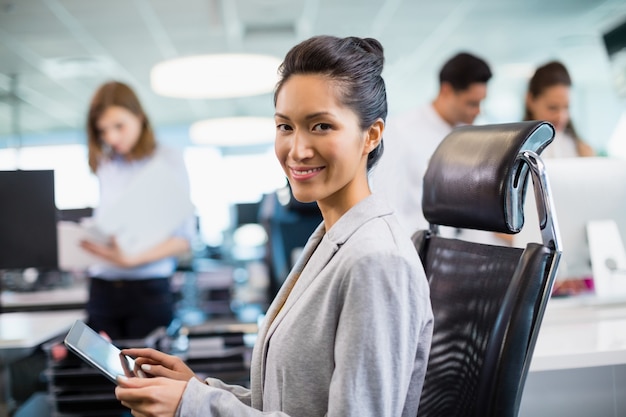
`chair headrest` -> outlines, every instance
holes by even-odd
[[[513,234],[520,231],[524,222],[523,207],[528,175],[528,165],[518,157],[523,151],[531,151],[540,154],[553,139],[555,131],[551,124],[543,121],[528,121],[515,123],[459,127],[453,130],[440,144],[432,156],[423,180],[423,196],[422,207],[425,218],[432,224]]]

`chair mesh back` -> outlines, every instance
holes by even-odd
[[[430,282],[431,298],[434,314],[434,332],[427,373],[419,408],[419,417],[443,416],[448,417],[473,415],[480,389],[481,374],[492,334],[503,301],[523,250],[516,248],[490,246],[456,240],[433,237],[428,240],[428,250],[422,253],[424,266]]]

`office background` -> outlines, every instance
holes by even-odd
[[[198,143],[190,137],[190,125],[201,120],[236,117],[272,117],[272,93],[221,99],[163,97],[152,90],[150,74],[154,65],[166,59],[203,54],[234,53],[263,53],[280,59],[296,42],[315,34],[371,36],[379,39],[385,48],[387,61],[385,73],[392,116],[433,99],[437,89],[437,72],[446,58],[464,49],[487,59],[494,73],[478,124],[520,121],[527,81],[536,66],[556,58],[566,64],[573,78],[571,115],[582,137],[601,153],[626,157],[626,60],[623,53],[610,56],[602,36],[626,21],[626,2],[617,0],[300,0],[0,0],[0,170],[55,169],[56,205],[63,210],[98,205],[97,181],[87,168],[84,125],[90,97],[100,83],[114,78],[128,83],[137,91],[156,129],[159,141],[183,148],[191,182],[192,198],[198,210],[202,242],[218,247],[228,235],[222,232],[238,220],[233,209],[236,203],[254,202],[286,183],[273,154],[273,125],[257,128],[254,134],[245,135],[241,120],[228,130],[205,137]],[[617,398],[624,384],[625,344],[619,330],[624,327],[624,308],[611,308],[607,326],[606,311],[592,306],[570,305],[559,299],[545,321],[546,336],[539,343],[521,415],[547,414],[546,409],[562,410],[563,415],[618,415]],[[200,301],[195,290],[210,282],[213,288],[225,274],[224,284],[209,301],[212,308],[223,305],[223,293],[247,301],[252,295],[227,289],[240,278],[242,269],[208,263],[199,265],[197,274],[180,273],[172,283],[184,297],[180,309],[187,314],[197,312]],[[40,328],[9,321],[1,328],[23,332],[29,349],[54,336],[38,315],[34,321]],[[57,333],[77,316],[58,322]],[[63,288],[63,304],[74,293]],[[47,293],[45,302],[52,305],[56,299]],[[249,269],[249,281],[254,283],[254,269]],[[47,318],[64,312],[44,312]],[[79,292],[78,303],[84,302],[84,292]],[[18,339],[11,333],[4,339]],[[5,321],[15,316],[3,314]],[[229,80],[216,78],[219,84]]]
[[[289,48],[302,39],[315,34],[371,36],[378,38],[386,49],[387,64],[384,75],[387,81],[391,116],[432,99],[437,91],[437,70],[449,56],[464,49],[486,58],[494,73],[478,124],[521,120],[526,82],[536,66],[554,58],[565,62],[573,76],[572,117],[581,135],[601,153],[626,154],[623,129],[619,134],[620,118],[625,108],[624,82],[625,60],[619,56],[609,57],[602,36],[626,20],[626,4],[619,0],[524,0],[445,0],[436,2],[399,0],[191,0],[173,2],[166,0],[100,1],[58,0],[1,0],[0,5],[0,169],[54,168],[56,177],[56,198],[59,209],[97,205],[97,183],[86,166],[84,123],[89,100],[96,87],[105,80],[120,79],[135,87],[155,126],[160,141],[185,148],[185,156],[190,173],[193,199],[201,219],[202,239],[210,244],[220,245],[223,231],[231,223],[230,208],[233,203],[255,201],[285,183],[272,150],[273,130],[270,126],[247,142],[241,122],[225,132],[204,138],[201,145],[189,137],[190,124],[201,120],[232,117],[272,117],[273,111],[271,93],[235,98],[209,99],[166,98],[152,91],[150,77],[152,67],[163,60],[193,55],[227,53],[261,53],[281,58]],[[217,138],[219,145],[209,144]]]

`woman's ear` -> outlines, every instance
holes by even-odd
[[[368,154],[378,146],[383,138],[383,134],[385,126],[384,121],[379,118],[368,128],[367,133],[366,140],[364,148],[364,153]]]

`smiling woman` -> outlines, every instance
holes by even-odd
[[[305,202],[317,201],[322,212],[326,211],[325,222],[329,229],[340,216],[370,193],[366,175],[367,155],[382,144],[383,119],[379,118],[366,130],[361,130],[359,116],[350,108],[345,106],[332,91],[333,81],[322,75],[294,75],[281,85],[276,97],[276,107],[277,135],[275,143],[276,154],[291,185],[294,196],[298,201]]]
[[[311,417],[316,416],[392,417],[416,414],[429,351],[433,324],[428,285],[418,256],[408,236],[382,198],[370,192],[367,174],[382,155],[382,139],[387,108],[385,85],[381,76],[384,58],[381,44],[372,38],[318,36],[305,41],[290,49],[280,69],[281,78],[275,92],[276,154],[298,201],[317,201],[324,219],[310,237],[298,260],[271,305],[257,335],[251,363],[251,388],[227,385],[213,377],[200,382],[181,359],[150,349],[128,349],[123,352],[136,358],[136,365],[157,378],[119,378],[115,396],[135,414],[149,416],[262,415]]]

